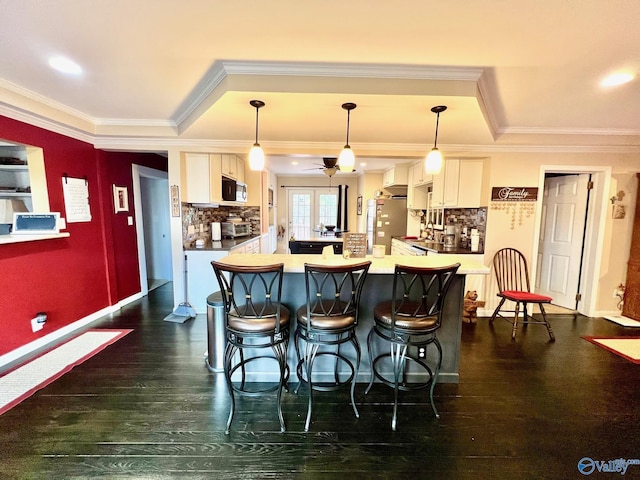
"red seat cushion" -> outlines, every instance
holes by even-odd
[[[552,301],[551,297],[546,296],[524,291],[516,291],[506,290],[499,294],[509,300],[516,301],[525,302],[529,302],[548,303]]]

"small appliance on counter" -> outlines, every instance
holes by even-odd
[[[230,222],[221,222],[221,232],[222,236],[229,238],[233,238],[251,235],[251,222],[238,222],[232,221]]]
[[[458,247],[460,242],[460,227],[454,224],[450,224],[445,226],[445,232],[442,236],[443,244],[444,249],[454,249]]]
[[[455,238],[455,234],[444,234],[443,236],[442,234],[443,244],[443,248],[446,250],[454,249],[456,245]]]

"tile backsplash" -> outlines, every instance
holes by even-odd
[[[200,239],[207,241],[211,241],[211,223],[216,222],[225,222],[230,215],[241,217],[245,222],[251,222],[252,234],[257,235],[261,233],[260,216],[260,208],[249,206],[230,206],[208,207],[197,207],[190,204],[182,203],[182,224],[183,244],[189,245]],[[188,233],[188,226],[193,226],[195,233],[191,234]]]
[[[470,235],[471,229],[476,228],[478,231],[480,239],[480,251],[484,251],[487,211],[487,207],[482,207],[478,208],[461,208],[445,209],[444,225],[454,224],[458,225],[462,228],[467,227],[467,234]]]

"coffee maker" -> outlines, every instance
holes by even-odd
[[[460,228],[456,225],[452,224],[445,226],[445,232],[442,237],[443,241],[443,249],[455,249],[459,244],[460,232]]]

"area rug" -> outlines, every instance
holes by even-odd
[[[640,321],[635,320],[624,316],[618,315],[613,315],[611,316],[604,316],[605,319],[625,327],[640,328]]]
[[[640,365],[640,337],[632,337],[628,336],[616,337],[597,337],[585,336],[584,339],[632,362]]]
[[[13,369],[0,378],[0,415],[12,408],[39,390],[71,370],[74,366],[78,365],[90,358],[132,331],[128,329],[94,329],[85,331],[81,334],[28,362]]]

